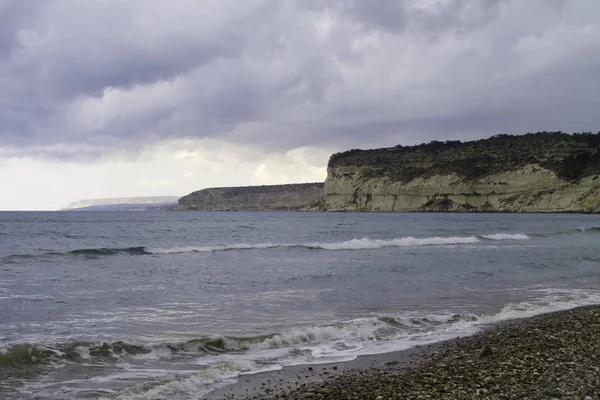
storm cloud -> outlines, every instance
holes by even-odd
[[[600,124],[600,6],[596,0],[294,0],[115,0],[93,1],[65,0],[0,0],[0,147],[10,154],[68,160],[74,157],[95,159],[125,148],[134,150],[172,139],[211,139],[238,145],[258,146],[268,151],[283,151],[310,146],[340,149],[416,143],[429,140],[468,139],[499,133],[522,133],[541,130],[598,131]]]

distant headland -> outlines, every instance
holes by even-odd
[[[177,203],[178,196],[147,196],[145,197],[126,197],[98,199],[86,199],[73,202],[62,208],[60,211],[151,211],[172,209]]]
[[[205,189],[180,198],[176,210],[273,210],[401,212],[428,211],[459,212],[561,212],[600,213],[600,133],[567,134],[560,132],[540,132],[517,136],[503,134],[480,140],[464,142],[456,141],[434,142],[413,146],[402,146],[373,150],[352,150],[335,154],[329,160],[325,183]]]
[[[237,187],[213,188],[199,190],[181,198],[175,210],[207,210],[230,211],[295,211],[310,210],[316,204],[322,201],[324,185],[323,183],[302,183],[298,184],[272,185]]]

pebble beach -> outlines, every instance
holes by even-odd
[[[478,334],[398,352],[360,358],[353,362],[334,365],[301,366],[251,377],[235,385],[221,389],[208,398],[218,399],[351,399],[355,400],[418,399],[552,399],[595,400],[600,398],[600,306],[590,306],[511,321],[488,327]]]

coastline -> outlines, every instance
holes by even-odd
[[[494,399],[564,399],[597,400],[600,395],[600,305],[582,307],[493,324],[476,334],[390,353],[361,356],[350,362],[285,367],[281,370],[240,376],[235,384],[223,387],[207,395],[206,399],[217,400],[242,399],[461,399],[483,398]]]
[[[289,212],[296,213],[320,213],[341,214],[345,213],[354,214],[442,214],[531,214],[557,214],[580,215],[600,215],[600,210],[587,212],[583,211],[560,210],[556,211],[549,211],[545,210],[535,211],[517,211],[495,210],[476,210],[460,211],[454,210],[450,211],[440,210],[420,210],[398,211],[385,211],[363,210],[329,210],[307,209],[266,209],[262,210],[248,209],[216,209],[212,210],[198,209],[179,210],[177,209],[169,209],[163,211],[175,212],[179,213],[184,212],[213,212],[224,213],[233,212],[268,213],[272,212],[283,213]]]

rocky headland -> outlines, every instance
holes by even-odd
[[[329,211],[434,211],[565,212],[600,213],[600,134],[573,134],[542,132],[522,136],[500,135],[485,139],[463,143],[459,141],[433,142],[415,146],[403,146],[374,150],[353,150],[333,155],[329,162],[322,209]]]
[[[304,183],[300,184],[272,185],[237,187],[211,188],[197,191],[179,199],[176,210],[183,211],[191,210],[216,211],[291,211],[306,210],[312,205],[322,201],[324,183]]]
[[[281,210],[308,211],[425,212],[557,212],[600,213],[600,133],[567,134],[559,132],[541,132],[521,136],[501,135],[470,142],[449,141],[371,150],[352,150],[335,154],[329,159],[326,183],[214,188],[199,190],[180,199],[176,210],[243,210],[258,211]]]

